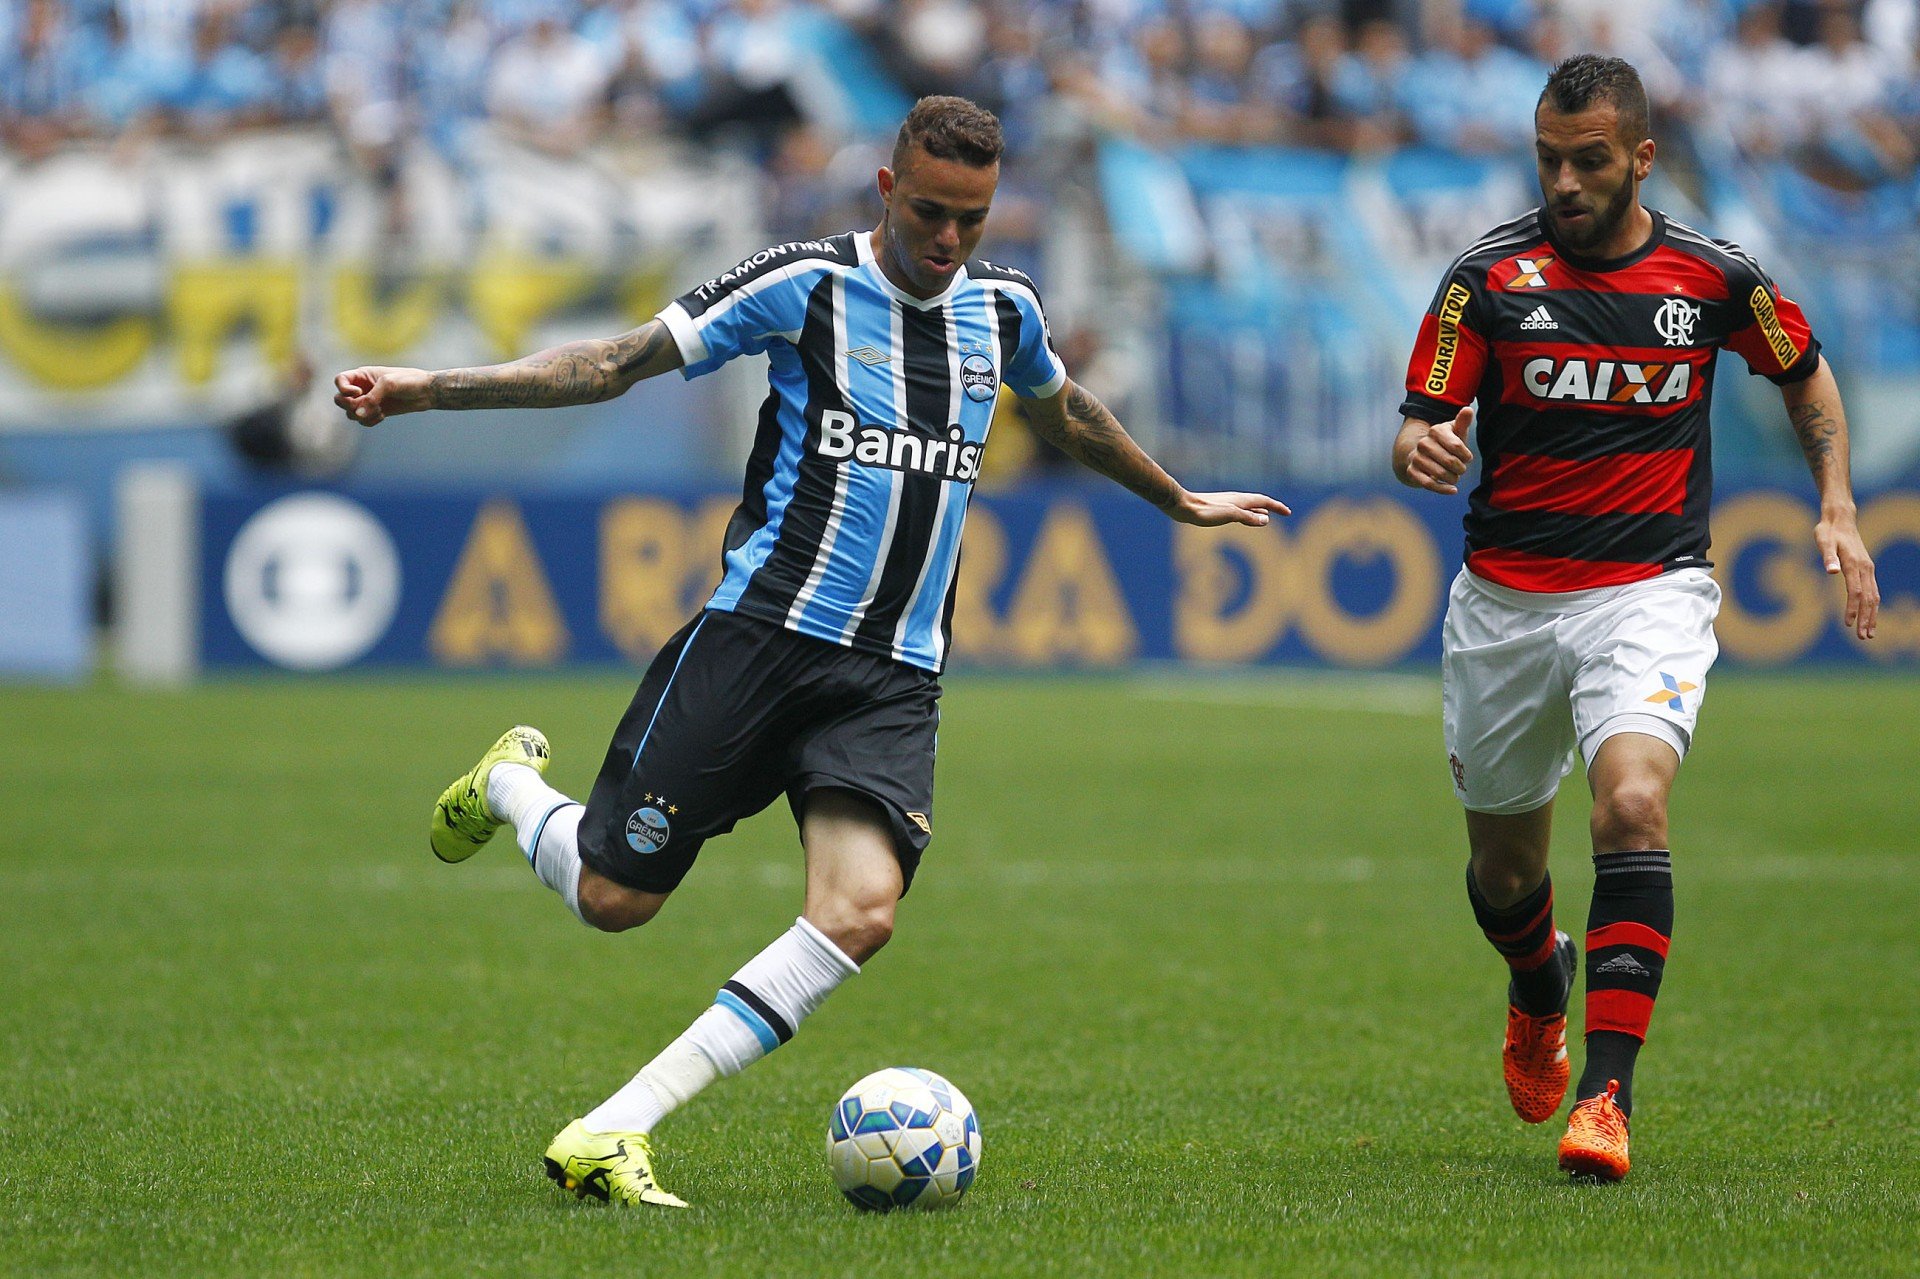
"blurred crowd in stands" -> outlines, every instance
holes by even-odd
[[[1841,190],[1912,179],[1920,148],[1920,28],[1913,0],[1447,0],[745,0],[0,0],[0,137],[14,157],[30,161],[86,138],[131,147],[158,136],[205,138],[264,125],[329,126],[359,162],[377,171],[401,146],[426,141],[457,164],[476,138],[506,137],[559,156],[610,138],[741,140],[774,169],[817,167],[837,140],[816,135],[789,25],[800,15],[849,31],[876,74],[907,94],[960,91],[1000,111],[1017,154],[1042,144],[1059,116],[1149,140],[1289,144],[1354,151],[1418,142],[1473,154],[1526,151],[1532,103],[1552,62],[1588,48],[1620,53],[1638,65],[1654,97],[1671,153],[1698,156],[1705,138],[1757,159],[1780,159]]]

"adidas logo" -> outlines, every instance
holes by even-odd
[[[1623,952],[1596,967],[1594,971],[1598,973],[1619,974],[1640,977],[1652,977],[1652,972],[1629,952]]]
[[[1541,305],[1524,318],[1519,326],[1523,330],[1537,330],[1558,329],[1558,323],[1550,314],[1545,305]]]

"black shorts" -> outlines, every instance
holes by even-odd
[[[930,838],[939,686],[936,676],[917,667],[791,632],[762,620],[711,610],[693,619],[656,655],[618,727],[585,809],[578,836],[581,859],[599,873],[631,888],[658,893],[672,891],[691,868],[703,842],[767,807],[783,791],[799,821],[809,791],[841,788],[873,799],[887,814],[905,881],[909,886]]]

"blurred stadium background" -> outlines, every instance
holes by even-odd
[[[1914,0],[1185,0],[1049,2],[828,0],[6,0],[0,27],[0,529],[0,671],[71,679],[108,665],[163,681],[221,667],[538,666],[645,656],[702,597],[761,389],[754,361],[692,385],[665,378],[609,405],[538,414],[427,415],[360,432],[329,406],[329,373],[364,361],[439,366],[488,361],[643,320],[670,296],[761,245],[872,222],[872,176],[914,95],[959,91],[1002,113],[1012,146],[985,252],[1037,276],[1069,364],[1183,478],[1271,486],[1302,510],[1285,533],[1191,542],[1033,443],[1010,404],[996,433],[965,569],[960,655],[1021,666],[1120,664],[1142,658],[1385,666],[1432,655],[1442,586],[1458,557],[1457,506],[1389,488],[1382,463],[1415,321],[1447,260],[1481,229],[1531,204],[1530,108],[1551,62],[1584,47],[1634,59],[1656,97],[1662,162],[1648,202],[1751,249],[1807,308],[1849,395],[1865,526],[1890,588],[1877,659],[1906,664],[1920,654],[1920,179],[1920,28]],[[1810,489],[1771,387],[1732,368],[1715,403],[1721,573],[1732,589],[1722,632],[1730,662],[1858,661],[1810,558]],[[95,645],[101,621],[120,625],[118,647]]]
[[[1732,5],[1725,0],[830,0],[0,0],[0,713],[15,834],[0,849],[0,1053],[11,1067],[0,1103],[0,1272],[29,1274],[500,1273],[868,1274],[897,1258],[962,1274],[1536,1274],[1559,1263],[1610,1274],[1913,1274],[1920,1034],[1898,974],[1920,971],[1909,789],[1920,691],[1920,107],[1915,0]],[[1007,404],[969,522],[941,766],[943,833],[885,961],[790,1047],[671,1129],[672,1183],[700,1206],[675,1224],[592,1213],[550,1191],[534,1158],[549,1134],[619,1080],[792,910],[800,876],[783,811],[744,824],[641,940],[582,939],[503,847],[453,873],[421,848],[426,803],[475,746],[522,718],[554,736],[557,783],[578,791],[642,661],[704,597],[764,381],[758,360],[576,410],[416,415],[362,432],[331,408],[328,375],[356,363],[473,364],[622,328],[762,245],[872,223],[872,180],[906,104],[926,91],[961,91],[1001,112],[1013,143],[985,252],[1037,276],[1067,362],[1183,479],[1268,487],[1296,507],[1282,527],[1193,535],[1036,445]],[[1772,387],[1730,364],[1714,404],[1724,667],[1676,816],[1686,973],[1664,997],[1628,1186],[1576,1200],[1497,1095],[1497,975],[1458,901],[1460,826],[1438,747],[1437,630],[1463,504],[1396,488],[1385,473],[1407,348],[1444,264],[1479,231],[1533,203],[1529,113],[1551,60],[1589,46],[1635,59],[1659,101],[1656,206],[1752,249],[1806,307],[1848,394],[1865,531],[1888,596],[1877,641],[1855,645],[1813,556],[1811,488]],[[946,1219],[860,1220],[826,1187],[818,1147],[827,1107],[846,1083],[893,1059],[938,1066],[982,1107],[987,1170],[964,1211]],[[1565,901],[1586,900],[1585,795],[1564,787],[1554,872]],[[1191,676],[1171,665],[1406,668],[1382,675]],[[1131,668],[1129,677],[988,677],[972,671]]]

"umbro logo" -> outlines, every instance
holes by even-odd
[[[1523,330],[1545,330],[1552,329],[1556,330],[1560,327],[1557,322],[1551,315],[1544,304],[1535,309],[1523,319],[1519,326]]]
[[[847,355],[869,367],[873,367],[891,360],[890,355],[869,345],[849,350]]]
[[[1595,973],[1619,974],[1637,977],[1649,978],[1653,976],[1652,972],[1629,952],[1623,952],[1594,968]]]

